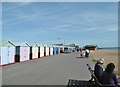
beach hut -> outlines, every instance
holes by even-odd
[[[56,54],[59,54],[60,52],[60,46],[53,46],[56,47]]]
[[[38,58],[40,58],[40,47],[35,41],[35,44],[38,48]]]
[[[63,53],[64,51],[64,46],[60,46],[60,53]]]
[[[57,48],[57,53],[60,54],[60,47]]]
[[[32,46],[32,59],[34,59],[38,58],[38,46],[36,44]]]
[[[40,57],[44,57],[44,46],[42,45],[40,45]]]
[[[30,58],[29,59],[30,51],[30,47],[25,45],[18,45],[20,46],[16,46],[16,56],[17,54],[16,58],[16,62],[25,61],[29,60]]]
[[[39,48],[36,44],[32,45],[27,44],[29,43],[24,43],[28,46],[29,46],[30,50],[29,51],[29,58],[30,60],[38,58],[38,52],[39,54],[38,50]]]
[[[53,55],[53,46],[51,44],[49,47],[49,55]]]
[[[44,45],[44,56],[49,56],[49,46],[48,45]]]
[[[44,45],[44,57],[46,57],[46,47]]]
[[[49,56],[49,47],[50,46],[46,45],[46,56]]]
[[[57,47],[54,46],[53,49],[53,55],[56,55],[57,53]]]
[[[10,41],[6,41],[8,42],[3,43],[0,49],[1,49],[1,54],[0,52],[1,57],[0,61],[1,59],[0,63],[1,65],[12,64],[10,63],[15,63],[15,45]]]
[[[56,46],[55,45],[56,49],[56,54],[58,54],[58,47]]]
[[[28,43],[24,43],[27,44],[25,45],[29,47],[29,60],[32,60],[33,57],[32,56],[33,52],[32,54],[32,45],[31,47]]]
[[[58,54],[58,46],[54,46],[56,51],[56,54]]]

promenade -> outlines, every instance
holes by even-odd
[[[37,59],[35,60],[25,61],[27,62],[22,62],[14,64],[8,66],[4,66],[2,69],[2,77],[3,75],[2,82],[3,80],[2,84],[5,85],[66,85],[69,79],[73,79],[88,80],[90,79],[90,74],[87,68],[86,64],[89,63],[92,67],[94,66],[93,62],[89,59],[79,58],[79,54],[75,52],[76,53],[71,53],[65,54],[63,53],[56,55],[46,57]]]

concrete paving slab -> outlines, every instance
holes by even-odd
[[[32,60],[24,62],[17,63],[12,65],[3,67],[2,70],[2,84],[5,85],[66,85],[69,79],[74,79],[89,80],[90,78],[90,74],[87,68],[86,64],[88,63],[92,66],[94,66],[93,62],[89,59],[79,58],[79,54],[77,53],[70,53],[66,54],[62,53],[62,54],[55,55],[46,57],[45,58],[41,58],[34,60]]]

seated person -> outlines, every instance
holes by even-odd
[[[99,59],[95,65],[94,69],[94,73],[100,84],[102,82],[102,78],[103,72],[104,69],[102,65],[103,65],[104,61],[104,59]]]
[[[120,87],[118,85],[117,76],[116,78],[116,73],[114,72],[115,66],[113,63],[109,63],[106,68],[104,72],[103,73],[102,80],[102,84],[106,84],[104,85],[109,84],[113,84],[113,87]]]

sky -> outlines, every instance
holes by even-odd
[[[90,45],[96,45],[99,47],[114,47],[118,46],[118,3],[116,2],[2,2],[2,40],[5,41],[10,40],[14,42],[22,43],[26,42],[31,43],[35,43],[35,42],[39,43],[48,44],[61,43],[68,44],[73,43],[77,44],[81,46]]]
[[[3,2],[119,2],[119,0],[0,0]]]

